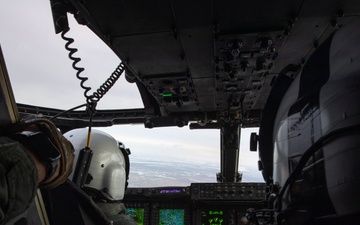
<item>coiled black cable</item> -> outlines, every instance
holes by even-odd
[[[62,39],[66,40],[65,49],[69,51],[69,55],[68,53],[69,58],[73,61],[72,66],[76,72],[76,76],[80,81],[80,85],[84,90],[84,95],[86,99],[86,101],[89,105],[93,105],[97,103],[110,89],[120,77],[121,75],[125,70],[125,65],[122,63],[119,64],[115,70],[111,75],[92,95],[88,95],[88,92],[92,89],[84,84],[88,79],[87,77],[83,77],[79,75],[86,69],[77,66],[77,63],[81,61],[81,58],[73,56],[78,50],[75,48],[69,46],[73,43],[74,43],[74,39],[65,36],[65,35],[68,31],[69,30],[64,30],[61,34]]]
[[[92,95],[88,95],[88,92],[92,89],[84,84],[88,79],[87,77],[83,77],[79,75],[86,69],[77,66],[77,63],[81,61],[81,58],[73,56],[78,50],[75,48],[69,46],[74,43],[74,39],[64,36],[70,29],[66,29],[61,32],[62,39],[66,41],[65,48],[69,52],[68,57],[73,61],[72,66],[76,72],[76,76],[80,81],[80,85],[84,90],[84,95],[86,99],[87,105],[86,103],[88,114],[90,115],[89,120],[88,136],[87,137],[86,147],[80,151],[80,153],[78,161],[76,165],[73,181],[81,187],[83,186],[87,177],[89,167],[91,163],[92,151],[90,147],[90,143],[92,123],[93,117],[96,112],[95,107],[96,109],[97,102],[106,94],[119,78],[125,70],[125,65],[122,63],[119,64],[115,70],[111,75]],[[72,108],[71,110],[77,109],[82,106]],[[55,116],[54,119],[58,116],[63,114],[64,112]],[[106,191],[105,193],[111,197]],[[79,159],[82,159],[80,162]]]
[[[61,33],[61,35],[62,39],[66,41],[65,48],[68,52],[69,50],[68,57],[73,61],[72,66],[75,71],[76,69],[76,76],[81,82],[80,81],[80,86],[85,90],[84,93],[85,99],[86,97],[88,104],[89,102],[87,93],[91,90],[91,88],[84,85],[84,83],[89,79],[86,77],[81,77],[80,75],[85,69],[77,66],[77,63],[81,61],[81,58],[75,57],[74,55],[78,50],[78,49],[70,47],[71,44],[74,43],[74,39],[72,38],[66,37],[65,34],[69,31],[67,30],[66,30]]]
[[[90,96],[89,96],[92,102],[98,102],[110,89],[120,77],[121,75],[125,70],[125,65],[122,63],[120,63],[113,73],[110,76],[97,90],[96,92],[92,92],[94,93]]]

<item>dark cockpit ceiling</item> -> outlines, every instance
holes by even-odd
[[[202,127],[210,127],[222,123],[235,123],[247,127],[259,126],[262,116],[262,111],[276,77],[281,73],[295,77],[301,69],[301,66],[318,45],[337,29],[360,14],[360,2],[355,0],[346,1],[340,0],[287,0],[265,1],[261,0],[245,1],[216,1],[202,0],[162,1],[158,0],[148,1],[87,0],[85,1],[71,0],[67,11],[74,14],[79,23],[85,24],[97,34],[119,57],[127,68],[125,76],[129,82],[136,82],[144,103],[144,109],[141,113],[146,127],[185,125],[190,121],[201,121]]]

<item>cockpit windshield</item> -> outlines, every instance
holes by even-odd
[[[54,33],[51,11],[49,2],[39,1],[23,1],[22,4],[10,2],[6,3],[7,7],[1,7],[0,12],[1,43],[17,103],[41,106],[65,110],[84,103],[86,100],[83,95],[83,91],[67,56],[67,52],[64,47],[65,43],[61,38]],[[216,174],[220,172],[220,129],[203,130],[191,130],[187,127],[170,127],[146,129],[142,123],[137,125],[124,125],[100,128],[125,144],[131,151],[130,159],[131,165],[129,180],[129,187],[156,186],[187,186],[194,182],[216,182]],[[75,40],[74,45],[80,50],[75,54],[83,60],[79,63],[85,68],[84,74],[88,77],[88,85],[95,89],[106,79],[119,62],[118,57],[91,31],[87,28],[78,24],[70,17],[70,23],[73,23],[73,29],[69,31]],[[123,109],[144,107],[135,84],[128,83],[122,75],[112,89],[98,102],[97,109],[109,109],[118,108]],[[243,173],[243,182],[263,182],[262,176],[257,167],[258,153],[249,151],[249,138],[251,132],[258,132],[256,128],[241,129],[242,135],[240,148],[239,171]],[[24,79],[24,74],[31,74],[31,78]],[[30,94],[28,88],[32,87]]]
[[[129,187],[137,187],[148,186],[152,187],[167,186],[188,186],[192,183],[197,182],[216,182],[216,174],[220,172],[220,135],[218,129],[210,130],[191,130],[187,127],[179,128],[144,129],[142,125],[135,125],[129,126],[125,125],[106,128],[100,128],[106,132],[123,139],[125,144],[131,151],[130,160],[131,166],[129,180]],[[242,182],[263,182],[263,178],[257,167],[258,156],[257,152],[250,152],[249,147],[250,133],[254,132],[258,132],[258,128],[247,128],[241,130],[242,137],[240,145],[239,168],[239,172],[242,172]]]

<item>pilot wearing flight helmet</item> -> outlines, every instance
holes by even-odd
[[[101,210],[114,225],[134,225],[136,224],[131,218],[127,216],[125,207],[121,201],[124,197],[127,181],[129,171],[129,167],[126,158],[127,157],[120,148],[118,141],[106,133],[99,130],[92,129],[90,143],[90,147],[93,153],[91,162],[83,189],[94,201]],[[82,149],[86,146],[87,141],[88,129],[85,128],[81,129],[75,129],[63,134],[73,144],[75,151],[75,158],[74,162],[76,162]],[[70,177],[71,180],[74,175],[74,169]]]

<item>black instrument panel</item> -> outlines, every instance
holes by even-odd
[[[246,220],[250,213],[264,209],[264,203],[266,199],[266,187],[265,183],[193,183],[189,186],[183,187],[162,187],[140,188],[128,188],[124,200],[127,212],[138,224],[150,224],[154,225],[163,224],[199,224],[203,225],[238,224],[242,221]]]

